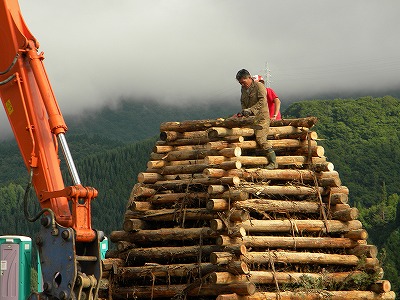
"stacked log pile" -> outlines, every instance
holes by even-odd
[[[147,165],[148,169],[138,175],[138,183],[134,186],[128,203],[121,230],[112,232],[110,238],[117,248],[108,252],[104,265],[104,286],[100,294],[107,299],[241,299],[374,299],[395,299],[389,282],[385,280],[377,258],[377,248],[367,243],[367,233],[358,219],[358,210],[348,204],[350,190],[342,185],[338,173],[324,155],[324,148],[317,144],[318,136],[312,129],[317,120],[313,117],[272,121],[269,133],[269,138],[277,155],[278,169],[268,170],[263,168],[268,162],[255,141],[253,117],[161,123],[161,134]]]

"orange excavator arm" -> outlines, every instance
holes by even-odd
[[[28,186],[33,185],[42,209],[42,228],[37,240],[41,257],[45,295],[57,299],[75,299],[83,289],[81,282],[92,282],[95,286],[90,288],[90,293],[96,295],[101,274],[98,243],[101,234],[91,228],[91,200],[97,196],[97,192],[94,188],[82,186],[65,138],[67,127],[56,100],[43,64],[44,54],[38,52],[39,44],[27,27],[21,14],[18,0],[0,0],[0,96],[26,166],[30,175],[30,182]],[[74,186],[65,186],[60,167],[59,150],[63,153]],[[88,279],[81,277],[88,274],[94,274]],[[70,268],[66,274],[67,260]],[[39,215],[35,218],[27,218],[32,221],[38,219]]]

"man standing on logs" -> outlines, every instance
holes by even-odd
[[[256,140],[258,144],[265,152],[268,162],[266,169],[272,170],[277,168],[278,166],[276,162],[276,155],[272,148],[271,144],[267,139],[269,129],[270,121],[266,90],[262,83],[254,81],[250,73],[244,69],[240,69],[236,75],[236,79],[242,87],[241,90],[241,103],[242,111],[238,114],[245,117],[251,116],[255,116],[255,124],[262,129],[255,129]]]

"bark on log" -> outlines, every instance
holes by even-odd
[[[230,190],[224,192],[221,194],[220,195],[221,198],[226,199],[233,201],[243,201],[248,199],[250,194],[243,191],[239,190],[228,189]]]
[[[367,240],[368,236],[368,232],[364,229],[359,229],[357,230],[352,230],[344,234],[345,239],[346,238],[349,238],[353,240]]]
[[[168,298],[170,299],[176,296],[184,294],[188,296],[217,296],[229,292],[234,292],[239,295],[251,295],[255,293],[256,289],[255,284],[247,282],[246,283],[227,285],[219,285],[199,284],[199,286],[181,285],[158,285],[146,286],[124,287],[113,287],[112,295],[118,299],[163,298]]]
[[[145,229],[148,227],[146,222],[142,220],[136,219],[126,219],[123,223],[123,230],[127,232],[136,231],[141,229]]]
[[[344,238],[318,237],[293,237],[271,236],[245,236],[241,238],[231,238],[224,236],[219,236],[216,240],[216,245],[228,245],[240,243],[244,243],[246,247],[263,248],[280,248],[295,249],[299,248],[306,249],[315,249],[324,248],[335,249],[354,248],[359,244],[355,241],[350,239]]]
[[[191,120],[180,122],[167,122],[161,123],[160,127],[160,131],[175,131],[179,132],[196,131],[206,130],[212,127],[224,127],[228,128],[241,127],[251,127],[254,123],[254,117],[240,118],[236,118],[233,117],[225,119],[196,120]],[[275,120],[271,121],[270,127],[288,126],[299,127],[305,127],[310,128],[314,126],[317,122],[317,117],[307,117],[305,118],[289,119]]]
[[[166,264],[166,260],[191,257],[196,257],[200,255],[209,255],[213,252],[223,251],[223,247],[215,245],[204,245],[200,246],[192,246],[170,247],[162,247],[140,248],[135,248],[123,253],[118,254],[119,258],[126,260],[127,262],[140,261],[148,261],[161,260]]]
[[[208,138],[212,139],[213,138],[218,138],[228,136],[242,136],[246,137],[253,136],[254,134],[254,129],[250,128],[235,128],[217,127],[213,127],[209,129],[208,128],[207,134],[208,132]]]
[[[328,233],[347,232],[353,230],[357,230],[362,228],[362,224],[360,221],[356,220],[345,222],[334,220],[326,220],[326,222],[322,220],[249,220],[240,224],[248,233],[261,232],[265,233],[276,232],[324,232],[322,233],[330,232]],[[210,227],[214,230],[210,222]]]
[[[331,282],[339,283],[345,280],[349,280],[353,277],[358,276],[365,273],[361,271],[343,272],[328,273],[324,274],[318,273],[286,272],[255,271],[251,271],[249,275],[239,275],[233,274],[229,272],[217,271],[213,271],[209,276],[210,282],[214,284],[229,284],[234,283],[245,282],[249,281],[258,284],[283,284],[296,283],[301,282],[304,277],[310,278],[314,280],[328,280]]]
[[[129,210],[125,212],[125,219],[139,219],[149,221],[166,221],[189,220],[210,220],[215,219],[220,217],[220,214],[211,212],[205,208],[191,209],[185,209],[181,211],[178,209],[162,209],[147,211],[131,211]],[[230,211],[231,212],[226,213],[226,219],[230,220],[233,222],[241,222],[245,221],[249,219],[249,212],[240,210]]]
[[[313,144],[310,148],[308,145],[303,145],[299,146],[299,148],[295,150],[293,154],[296,155],[303,155],[313,157],[324,157],[325,153],[325,151],[324,147]],[[306,142],[305,140],[304,143]]]
[[[378,248],[374,245],[359,245],[354,248],[347,251],[349,253],[347,254],[355,255],[358,257],[362,257],[364,256],[368,258],[376,258],[378,253]]]
[[[199,193],[193,192],[190,192],[186,193],[174,193],[156,194],[151,197],[148,198],[147,201],[152,203],[156,205],[157,204],[179,203],[185,200],[194,200],[194,199],[198,200],[207,199],[208,197],[208,193],[200,192]]]
[[[374,292],[379,294],[383,293],[387,293],[391,291],[391,285],[390,281],[386,280],[379,280],[370,286],[370,290]]]
[[[220,266],[210,263],[193,263],[191,264],[174,264],[164,265],[158,264],[133,267],[122,267],[118,268],[117,278],[124,281],[131,280],[141,279],[146,276],[163,277],[199,277],[203,276],[212,272],[225,272],[229,271],[235,274],[246,274],[245,271],[249,272],[247,268],[243,269],[243,267],[233,269],[228,266]]]
[[[228,189],[229,188],[223,185],[209,185],[208,190],[207,189],[208,194],[212,195],[219,194],[226,192]]]
[[[323,253],[299,252],[277,251],[256,252],[250,251],[243,257],[243,261],[249,264],[267,264],[271,262],[280,263],[305,264],[316,264],[339,265],[356,266],[363,263],[367,269],[374,269],[379,265],[379,261],[375,258],[371,258],[361,259],[354,255],[329,254]]]
[[[186,160],[192,160],[203,159],[207,156],[214,155],[220,155],[218,150],[207,150],[203,149],[197,150],[175,150],[171,149],[166,156],[165,160],[169,161]]]
[[[332,204],[330,205],[343,204],[347,204],[349,200],[348,195],[349,194],[339,193],[331,193],[333,194],[329,194],[327,197],[323,197],[323,201]]]
[[[206,130],[212,127],[225,127],[229,128],[250,126],[254,124],[254,117],[247,118],[229,118],[225,119],[221,118],[217,119],[201,120],[190,120],[179,122],[167,122],[161,123],[160,127],[160,131],[175,131],[179,132],[196,131]]]
[[[174,161],[158,160],[154,160],[148,161],[147,166],[148,169],[161,169],[167,166],[186,165],[196,165],[207,164],[204,159],[200,159],[196,160],[184,160]]]
[[[173,189],[178,188],[183,186],[200,184],[201,185],[221,185],[238,186],[240,183],[240,178],[234,176],[234,177],[209,178],[196,178],[181,180],[176,180],[172,181],[168,180],[164,180],[155,182],[152,184],[148,186],[155,189],[161,188],[168,189]]]
[[[206,208],[213,211],[223,211],[231,209],[233,207],[260,212],[270,212],[285,213],[289,212],[308,213],[319,214],[321,210],[319,203],[313,202],[301,201],[293,202],[295,201],[272,200],[262,199],[248,200],[239,202],[235,202],[231,203],[230,201],[223,199],[210,199],[207,203]]]
[[[126,241],[137,244],[145,244],[153,242],[162,242],[178,240],[178,241],[189,240],[212,237],[217,235],[208,227],[204,227],[200,228],[163,228],[155,230],[140,230],[136,232],[117,231],[113,231],[110,236],[111,242]]]
[[[203,139],[208,137],[208,132],[206,131],[190,131],[186,132],[166,131],[162,131],[160,134],[160,139],[163,141],[174,141],[178,139]]]
[[[150,197],[156,194],[156,190],[148,188],[139,183],[136,183],[132,189],[129,200],[133,200],[137,198],[135,197]]]
[[[155,182],[164,180],[164,177],[161,175],[157,173],[141,172],[140,172],[137,177],[137,181],[140,183],[155,183]]]
[[[134,244],[127,241],[118,241],[117,244],[117,249],[120,253],[121,252],[134,248],[135,246]]]
[[[318,190],[322,194],[325,188],[319,187],[293,186],[253,186],[249,185],[249,187],[243,185],[242,190],[249,193],[257,195],[316,195]]]
[[[335,219],[345,221],[349,221],[357,219],[359,215],[359,212],[357,208],[353,207],[351,208],[346,209],[342,210],[339,210],[332,213],[332,218]]]
[[[189,220],[209,220],[213,219],[218,218],[218,213],[213,213],[208,210],[204,208],[200,208],[198,209],[185,209],[181,211],[178,209],[162,209],[147,211],[143,211],[137,212],[128,210],[125,214],[125,219],[137,219],[151,221],[174,221],[182,219]]]
[[[320,290],[314,292],[310,291],[301,292],[297,291],[283,291],[278,293],[276,292],[257,292],[250,296],[241,296],[234,294],[220,295],[215,299],[220,300],[278,300],[276,299],[285,300],[319,300],[327,298],[331,300],[361,300],[359,299],[368,300],[395,300],[395,293],[392,291],[386,293],[378,294],[374,292],[370,291],[360,291],[356,290],[352,291],[325,291],[322,295]]]
[[[138,211],[145,211],[149,210],[154,209],[152,203],[145,201],[147,202],[139,201],[130,201],[129,204],[128,209]]]
[[[320,186],[341,186],[341,183],[338,172],[334,171],[330,172],[316,172],[309,170],[278,169],[274,170],[270,170],[258,168],[248,169],[235,169],[229,170],[225,172],[216,172],[216,170],[212,171],[208,168],[204,168],[203,174],[207,175],[211,177],[235,176],[249,181],[250,180],[296,180],[308,182],[314,182],[314,180],[317,180]]]

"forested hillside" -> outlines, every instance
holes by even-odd
[[[392,97],[387,96],[382,98],[367,97],[355,99],[318,100],[304,101],[292,104],[285,112],[286,117],[294,117],[317,116],[319,120],[315,128],[322,140],[318,143],[324,146],[326,155],[329,161],[333,162],[344,184],[350,188],[350,202],[359,208],[361,213],[361,219],[369,234],[371,242],[379,247],[381,251],[381,260],[384,264],[385,274],[390,279],[395,290],[400,290],[400,229],[399,206],[400,184],[400,100]]]
[[[350,188],[350,203],[361,210],[361,218],[370,236],[370,242],[380,247],[386,275],[396,290],[400,288],[400,256],[398,252],[400,248],[400,221],[398,211],[400,180],[400,100],[386,95],[382,98],[367,97],[354,99],[315,100],[297,102],[289,106],[283,113],[284,117],[297,117],[316,116],[319,120],[315,127],[329,161],[333,163],[341,178],[344,185]],[[197,106],[181,108],[142,103],[136,104],[126,101],[114,110],[107,108],[98,112],[91,113],[89,118],[71,123],[67,138],[83,183],[96,187],[99,191],[99,197],[93,202],[93,218],[94,226],[108,233],[117,228],[121,228],[121,216],[125,210],[125,205],[136,179],[137,173],[145,169],[158,134],[160,122],[222,117],[230,116],[239,109],[238,104],[214,106],[202,110]],[[38,225],[33,226],[25,221],[22,212],[22,198],[28,177],[15,142],[7,141],[0,144],[0,206],[2,210],[0,225],[0,235],[9,234],[20,234],[34,236]],[[31,196],[33,204],[38,201],[34,199],[32,191]]]

